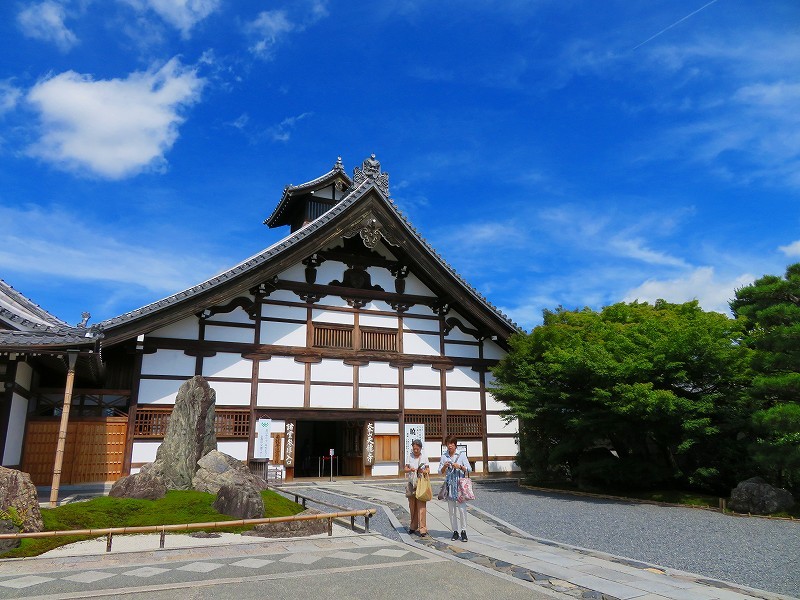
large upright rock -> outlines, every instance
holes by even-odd
[[[13,508],[22,521],[22,530],[26,532],[40,532],[44,527],[38,501],[38,494],[29,474],[17,470],[0,467],[0,508],[3,512],[10,513],[9,508]]]
[[[214,424],[215,414],[215,392],[201,376],[195,376],[180,386],[164,439],[157,452],[155,468],[160,472],[168,489],[188,490],[192,488],[192,480],[197,469],[198,460],[217,447]]]
[[[741,482],[732,491],[728,505],[732,510],[743,513],[762,514],[769,514],[787,510],[794,505],[794,499],[790,492],[784,489],[772,486],[759,477],[755,477]]]

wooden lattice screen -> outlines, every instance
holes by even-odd
[[[146,408],[138,407],[134,422],[134,438],[161,438],[165,435],[167,426],[172,409],[171,407],[150,407]],[[215,428],[217,437],[224,438],[248,438],[250,431],[250,411],[238,409],[215,409]]]
[[[481,439],[483,435],[483,420],[481,414],[457,414],[447,413],[447,433],[442,433],[442,418],[440,413],[405,413],[405,423],[417,423],[425,425],[426,439],[442,439],[448,434],[452,434],[461,439]]]
[[[353,347],[353,332],[352,328],[314,325],[314,338],[313,345],[316,347],[324,347],[349,349]]]
[[[365,328],[361,330],[361,350],[398,352],[398,332],[395,330],[374,330]]]

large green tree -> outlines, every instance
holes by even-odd
[[[494,395],[509,406],[509,415],[519,418],[521,435],[520,465],[538,480],[567,479],[586,485],[638,487],[691,484],[709,489],[723,489],[735,481],[743,457],[736,442],[750,415],[746,394],[748,350],[736,343],[740,335],[738,322],[721,314],[701,311],[696,301],[678,305],[660,301],[654,303],[618,303],[597,312],[589,309],[544,311],[544,323],[527,335],[520,333],[511,339],[511,352],[492,370],[496,379]]]
[[[800,263],[788,266],[784,277],[767,275],[736,291],[736,297],[731,303],[732,312],[743,322],[745,331],[744,343],[754,350],[752,365],[755,374],[750,393],[760,409],[753,413],[752,422],[754,439],[750,447],[755,466],[769,481],[800,492]]]

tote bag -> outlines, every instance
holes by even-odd
[[[427,474],[421,474],[418,478],[416,493],[416,498],[421,501],[426,502],[432,500],[432,491],[429,478]]]
[[[458,502],[464,502],[468,500],[474,500],[475,496],[471,479],[468,474],[466,474],[458,480]]]

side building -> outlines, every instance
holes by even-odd
[[[402,470],[403,436],[406,424],[425,425],[426,452],[435,460],[445,434],[456,434],[479,474],[516,470],[517,423],[502,420],[503,406],[489,394],[490,368],[506,353],[508,339],[518,328],[469,285],[422,238],[389,197],[388,176],[373,155],[349,177],[339,160],[329,172],[302,185],[288,186],[266,224],[270,227],[290,226],[289,236],[219,275],[172,296],[93,326],[68,326],[42,311],[37,340],[31,326],[0,329],[0,378],[5,377],[6,393],[0,408],[0,427],[11,387],[26,406],[24,424],[19,417],[21,400],[5,421],[3,465],[19,465],[46,485],[56,442],[46,425],[57,422],[72,352],[75,382],[70,431],[77,431],[81,423],[94,424],[94,431],[68,442],[64,471],[69,461],[91,461],[93,466],[73,468],[73,481],[115,479],[153,460],[180,385],[194,374],[205,377],[217,393],[217,432],[220,450],[246,461],[254,459],[256,421],[271,419],[272,462],[284,466],[287,478],[318,476],[323,472],[355,477],[396,476]],[[29,372],[32,376],[20,381],[16,373]],[[24,426],[24,435],[8,435]]]

